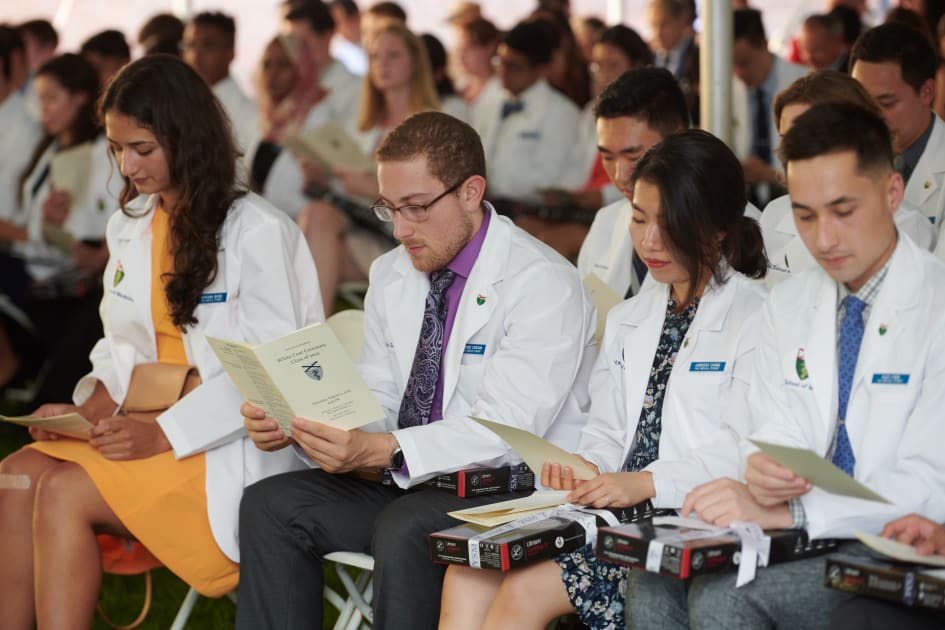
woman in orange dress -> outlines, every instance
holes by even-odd
[[[43,405],[37,415],[79,412],[94,424],[87,442],[32,429],[35,442],[0,462],[0,472],[29,477],[28,489],[0,489],[0,604],[6,629],[90,626],[103,572],[96,536],[104,532],[140,542],[155,558],[205,595],[223,595],[238,584],[237,515],[243,487],[263,477],[299,466],[291,454],[273,457],[255,449],[242,432],[241,400],[206,341],[207,335],[257,344],[323,319],[316,272],[301,232],[284,213],[236,185],[236,151],[228,120],[209,89],[193,71],[177,58],[147,57],[126,67],[110,84],[100,106],[111,151],[124,180],[121,208],[108,223],[107,242],[111,256],[104,277],[105,293],[101,308],[104,336],[91,352],[92,371],[75,386],[74,404]],[[192,365],[197,368],[203,383],[154,421],[121,411],[135,365],[154,362]]]

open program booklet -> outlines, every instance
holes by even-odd
[[[333,321],[329,321],[303,328],[278,339],[257,346],[207,337],[208,341],[227,373],[246,400],[266,410],[279,424],[288,437],[292,435],[291,418],[297,416],[345,429],[352,429],[383,419],[384,412],[357,370],[353,360],[333,329]]]
[[[0,421],[27,427],[31,427],[77,439],[86,440],[90,438],[89,432],[93,426],[88,420],[78,413],[67,414],[47,417],[41,417],[32,415],[11,417],[0,415]]]

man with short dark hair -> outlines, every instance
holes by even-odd
[[[699,48],[695,38],[694,24],[696,17],[696,8],[694,0],[652,0],[648,6],[648,16],[653,34],[652,44],[657,66],[669,70],[679,82],[685,96],[691,120],[697,125],[699,120]]]
[[[809,15],[804,21],[798,43],[801,59],[812,70],[828,69],[843,72],[848,72],[849,49],[844,40],[844,26],[840,19],[829,13]]]
[[[355,0],[332,0],[328,5],[335,23],[335,33],[331,43],[331,54],[343,64],[353,75],[362,76],[366,74],[368,65],[367,56],[361,42],[361,14]]]
[[[477,132],[463,122],[440,112],[425,112],[410,117],[388,135],[376,152],[380,195],[373,208],[381,220],[391,222],[401,246],[374,261],[365,303],[365,338],[358,370],[388,415],[368,430],[345,431],[300,418],[293,419],[294,438],[307,463],[321,467],[254,485],[244,493],[240,520],[241,571],[237,625],[240,629],[317,627],[321,622],[322,556],[341,549],[374,554],[374,628],[436,628],[444,568],[429,560],[428,534],[458,524],[446,512],[508,498],[504,496],[465,498],[417,485],[439,474],[470,468],[516,465],[518,458],[500,438],[468,419],[470,415],[492,419],[574,447],[589,403],[585,382],[596,353],[593,338],[596,317],[572,264],[497,214],[483,198],[486,188],[484,153]],[[248,404],[243,409],[249,434],[260,448],[271,450],[289,445],[283,433],[262,411]],[[367,470],[387,469],[392,486],[363,478]]]
[[[778,135],[771,112],[774,97],[797,79],[807,73],[807,68],[789,62],[770,52],[761,12],[755,9],[738,9],[734,13],[733,69],[736,79],[733,85],[732,101],[734,121],[734,148],[743,165],[751,202],[762,208],[771,198],[780,195],[780,166],[775,158]]]
[[[634,253],[627,227],[631,217],[632,176],[637,162],[648,149],[670,135],[689,127],[686,98],[677,81],[669,71],[662,68],[646,67],[630,70],[611,83],[601,94],[595,109],[598,147],[604,168],[610,179],[624,197],[598,210],[578,257],[577,266],[582,279],[592,272],[619,295],[629,297],[638,293],[647,275],[646,266]],[[754,218],[760,216],[757,209],[749,203],[745,213]]]
[[[353,129],[358,110],[358,103],[361,79],[353,74],[331,55],[331,44],[336,26],[334,18],[326,5],[320,0],[313,0],[297,5],[286,4],[287,11],[283,20],[282,30],[299,40],[309,55],[319,83],[327,92],[326,97],[313,106],[304,125],[305,130],[317,128],[333,120]]]
[[[475,126],[483,139],[490,176],[490,197],[533,202],[541,201],[540,190],[550,188],[576,189],[584,184],[588,173],[571,168],[571,154],[579,137],[580,111],[569,99],[549,85],[544,76],[552,57],[555,41],[554,27],[542,20],[519,23],[502,38],[497,51],[497,73],[503,87],[501,96],[479,106]]]
[[[116,30],[106,30],[93,35],[83,43],[80,49],[80,55],[95,68],[98,74],[100,86],[104,89],[114,75],[125,65],[130,61],[130,50],[123,33]]]
[[[203,12],[197,14],[185,27],[182,44],[184,61],[190,65],[210,87],[228,115],[241,151],[245,153],[258,134],[259,121],[257,108],[228,73],[235,54],[236,25],[233,18],[221,12]]]
[[[797,231],[820,266],[789,278],[774,287],[763,308],[749,396],[752,431],[750,439],[811,450],[888,500],[889,504],[828,493],[745,442],[741,446],[748,459],[743,482],[723,478],[696,488],[686,498],[682,512],[726,528],[734,521],[751,521],[765,528],[804,528],[810,538],[844,538],[840,551],[862,555],[866,547],[854,541],[856,530],[879,534],[887,521],[906,512],[920,512],[938,521],[945,519],[945,474],[940,445],[945,432],[941,419],[945,390],[941,385],[945,366],[945,264],[897,233],[893,215],[903,196],[903,178],[894,170],[890,134],[879,116],[853,105],[819,104],[798,117],[780,144]],[[754,581],[736,589],[734,572],[705,575],[686,583],[645,572],[633,572],[629,627],[699,627],[732,629],[825,627],[831,610],[851,596],[823,586],[825,559],[821,556],[759,568]]]
[[[638,292],[646,276],[646,266],[635,256],[627,227],[632,213],[630,203],[632,192],[631,178],[637,162],[648,149],[667,136],[690,126],[685,98],[676,80],[667,69],[647,67],[628,71],[608,86],[600,95],[595,110],[598,148],[604,168],[612,182],[624,197],[598,210],[578,257],[577,266],[582,279],[592,272],[619,295],[628,297]]]
[[[854,46],[851,56],[851,73],[875,99],[892,134],[897,167],[906,182],[905,200],[923,212],[940,232],[945,212],[945,124],[931,109],[935,89],[936,55],[931,45],[919,34],[907,26],[890,23],[878,26],[862,34]]]

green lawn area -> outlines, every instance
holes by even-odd
[[[105,612],[116,624],[126,624],[137,617],[144,599],[145,576],[123,576],[105,575],[100,602]],[[187,585],[166,569],[153,570],[153,597],[150,612],[145,622],[139,627],[143,630],[168,630],[188,590]],[[187,628],[194,629],[223,629],[234,627],[235,605],[228,598],[212,599],[200,597],[192,612]],[[0,427],[0,459],[29,441],[27,430],[3,423]],[[328,605],[323,628],[330,628],[337,617],[337,613]],[[325,573],[328,584],[340,592],[340,585],[334,571],[330,569]],[[111,627],[97,617],[93,625],[93,630],[107,630]],[[4,408],[0,404],[0,414],[23,413],[21,409]]]

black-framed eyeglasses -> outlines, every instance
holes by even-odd
[[[459,189],[460,187],[468,178],[463,179],[442,192],[429,202],[425,204],[407,204],[399,207],[393,208],[387,205],[379,199],[373,203],[371,207],[379,220],[386,222],[393,222],[394,212],[401,212],[402,216],[409,221],[414,222],[422,222],[428,219],[429,209],[440,200]]]

